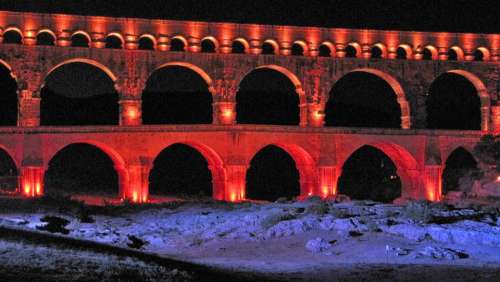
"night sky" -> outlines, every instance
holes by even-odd
[[[130,17],[295,25],[408,30],[499,33],[497,21],[500,9],[492,7],[492,1],[358,1],[247,1],[243,2],[223,1],[150,1],[26,1],[0,1],[0,9],[22,11]],[[65,65],[47,77],[45,88],[41,90],[41,125],[67,125],[118,124],[118,97],[109,78],[94,67],[76,64]],[[143,119],[145,124],[212,123],[211,96],[204,81],[192,71],[177,66],[156,71],[150,78],[143,94]],[[400,110],[391,87],[381,79],[367,73],[353,73],[343,78],[332,88],[326,111],[326,126],[377,127],[399,128],[400,123]],[[297,125],[299,121],[297,97],[292,84],[281,74],[271,70],[259,70],[250,73],[241,83],[237,97],[237,122],[244,124],[274,124]],[[343,175],[339,181],[340,191],[356,198],[376,198],[382,201],[389,201],[400,195],[400,180],[392,178],[396,173],[394,165],[390,159],[377,149],[369,147],[356,151],[346,164]],[[151,175],[152,193],[210,194],[211,179],[206,160],[195,150],[183,145],[174,145],[164,151],[156,161]],[[107,192],[116,191],[116,176],[106,178],[102,173],[114,170],[108,157],[87,145],[80,144],[65,148],[51,163],[46,177],[48,190],[62,186],[74,186],[92,192],[97,187],[108,187]],[[430,128],[479,129],[479,101],[470,84],[459,76],[449,75],[436,79],[439,83],[431,87],[427,107],[431,122],[426,125]],[[294,196],[298,194],[298,174],[293,160],[281,148],[270,146],[260,151],[252,161],[247,176],[248,196],[257,199],[274,200],[282,196]],[[0,125],[15,125],[15,113],[10,113],[16,101],[14,84],[3,69],[0,79],[0,87],[13,95],[1,97]],[[446,183],[457,183],[457,175],[452,172],[454,178]],[[462,169],[451,164],[450,168],[462,173]],[[380,97],[375,100],[370,98],[375,91]],[[0,171],[4,176],[9,169],[3,167]],[[432,92],[443,94],[433,97]],[[381,188],[374,193],[373,187]],[[363,114],[370,112],[370,118]],[[375,113],[375,109],[385,109]]]

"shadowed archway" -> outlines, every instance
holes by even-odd
[[[0,147],[0,195],[5,194],[10,194],[18,191],[19,186],[18,185],[18,181],[19,173],[16,164],[8,152]]]
[[[402,185],[395,163],[382,151],[372,146],[364,145],[351,154],[342,167],[342,173],[338,181],[338,193],[347,195],[353,199],[362,200],[371,200],[383,202],[391,202],[402,195]]]
[[[16,126],[17,122],[18,106],[17,84],[16,80],[12,77],[11,70],[7,66],[0,62],[0,87],[1,91],[0,96],[0,126]]]
[[[462,147],[457,147],[448,157],[445,163],[445,167],[442,174],[442,193],[445,194],[451,191],[457,191],[470,192],[472,188],[473,180],[478,176],[479,170],[475,159],[472,154]]]
[[[142,116],[144,124],[211,124],[213,119],[212,110],[212,97],[207,80],[196,71],[188,67],[179,65],[166,65],[155,70],[148,79],[146,87],[143,92],[142,97]]]
[[[237,115],[236,119],[238,124],[263,124],[286,125],[298,125],[300,121],[299,110],[299,97],[297,93],[297,85],[285,74],[278,70],[266,67],[262,67],[254,70],[247,74],[240,83],[236,98],[237,103],[236,107]]]
[[[270,145],[260,149],[252,159],[246,175],[246,197],[249,199],[274,201],[281,197],[292,198],[299,196],[301,191],[300,186],[300,175],[294,159],[283,149],[274,145]]]
[[[90,62],[73,60],[59,65],[54,68],[48,73],[41,91],[40,116],[41,125],[114,125],[118,124],[119,116],[118,94],[114,87],[114,75],[108,70],[103,68],[96,63]]]

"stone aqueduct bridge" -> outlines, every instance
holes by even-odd
[[[148,176],[154,159],[164,148],[175,143],[187,144],[200,152],[207,159],[212,175],[215,199],[235,201],[245,199],[245,175],[251,159],[262,148],[271,144],[281,147],[295,160],[300,176],[301,194],[328,196],[336,193],[336,183],[344,163],[353,152],[364,145],[371,145],[383,151],[395,164],[403,185],[403,196],[439,200],[441,193],[441,175],[445,160],[459,145],[470,150],[483,133],[500,133],[500,108],[497,104],[500,79],[500,35],[433,33],[339,29],[241,24],[107,18],[49,14],[0,12],[0,39],[9,32],[18,32],[22,39],[21,44],[0,44],[0,62],[8,68],[18,84],[18,126],[0,128],[0,147],[12,157],[20,172],[20,191],[29,196],[43,195],[43,177],[51,158],[64,147],[74,143],[86,143],[95,145],[110,156],[118,173],[121,197],[141,201],[148,200]],[[40,126],[40,91],[45,79],[55,69],[70,62],[84,62],[100,68],[113,80],[120,95],[120,124],[115,126],[92,126],[54,127]],[[206,81],[213,96],[214,125],[141,125],[141,94],[148,77],[154,70],[169,65],[183,66],[195,71]],[[323,127],[324,109],[331,87],[343,76],[354,71],[367,72],[382,78],[393,88],[401,109],[401,129],[372,129]],[[268,68],[281,72],[294,83],[300,102],[300,124],[296,126],[246,125],[235,124],[235,98],[239,83],[248,73],[257,68]],[[425,94],[434,79],[448,71],[464,76],[475,86],[481,102],[481,131],[435,130],[425,129]],[[37,46],[37,36],[45,32],[53,37],[56,46]],[[89,47],[70,47],[74,35],[82,35],[89,40]],[[201,53],[201,40],[211,40],[215,47],[215,53]],[[155,50],[137,50],[141,37],[151,41]],[[111,36],[120,41],[122,49],[104,49]],[[243,54],[231,54],[231,48],[235,39],[244,47]],[[275,54],[263,55],[261,46],[266,43],[273,47]],[[184,52],[169,50],[176,39],[185,48]],[[319,50],[327,46],[331,52],[331,57],[318,57]],[[403,48],[406,60],[396,59],[398,48]],[[354,48],[355,58],[344,58],[349,48]],[[473,61],[475,52],[480,50],[483,61]],[[371,58],[374,47],[378,48],[380,58]],[[303,56],[290,56],[294,47]],[[427,51],[431,60],[421,60]],[[452,55],[454,61],[446,60]]]

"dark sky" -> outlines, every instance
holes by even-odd
[[[218,21],[316,26],[387,29],[433,31],[444,31],[490,33],[500,33],[498,18],[500,14],[500,5],[495,5],[495,0],[359,0],[305,0],[301,1],[271,0],[262,1],[258,0],[237,1],[225,0],[135,0],[131,1],[103,0],[1,0],[0,9],[21,11],[48,12],[129,17],[178,19],[210,21]]]

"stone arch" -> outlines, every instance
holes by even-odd
[[[57,37],[55,33],[51,30],[47,28],[42,28],[44,29],[41,29],[37,32],[36,37],[38,38],[39,35],[45,33],[49,34],[51,37],[52,35],[54,46],[57,39]]]
[[[441,176],[441,182],[439,186],[441,190],[438,195],[445,194],[449,191],[457,191],[456,189],[460,190],[460,178],[467,175],[469,173],[473,172],[472,174],[479,172],[478,166],[479,162],[472,152],[473,148],[468,148],[468,146],[456,145],[446,152],[446,156],[443,160],[443,168]],[[454,183],[452,182],[456,182],[456,186],[449,187],[449,184]],[[472,184],[470,181],[468,189],[472,189]],[[461,160],[457,162],[457,156]]]
[[[405,59],[411,59],[413,56],[413,51],[411,47],[409,46],[411,45],[405,44],[401,44],[396,48],[401,48],[406,52],[406,56]]]
[[[119,39],[121,43],[120,48],[118,49],[123,49],[125,46],[125,40],[123,36],[123,35],[118,32],[112,32],[108,34],[107,34],[105,38],[106,44],[107,45],[109,37],[110,38],[115,37]],[[113,47],[108,47],[111,48],[115,48]]]
[[[91,65],[101,70],[109,76],[113,82],[116,82],[117,78],[117,77],[109,68],[102,64],[94,60],[83,58],[72,58],[59,63],[56,65],[52,67],[45,73],[44,78],[47,78],[53,71],[62,66],[67,64],[74,63],[83,63]],[[42,86],[39,88],[43,88],[43,84]]]
[[[456,60],[459,61],[465,60],[464,59],[464,51],[458,46],[453,46],[449,48],[449,50],[453,50],[456,54],[457,56]]]
[[[217,39],[215,37],[211,36],[207,36],[205,37],[200,40],[200,45],[203,41],[207,40],[212,42],[214,46],[214,53],[217,53],[219,49],[219,43]]]
[[[481,125],[481,131],[488,131],[490,127],[489,119],[490,113],[490,97],[488,93],[487,89],[485,85],[479,77],[472,73],[464,70],[454,69],[456,70],[450,70],[444,73],[451,73],[459,75],[463,77],[469,81],[475,88],[480,101]]]
[[[250,156],[247,162],[249,165],[252,160],[260,151],[269,146],[274,146],[283,150],[294,160],[296,168],[299,173],[300,193],[299,197],[306,197],[312,195],[315,191],[316,186],[317,182],[316,169],[316,164],[310,153],[302,147],[296,144],[293,144],[277,142],[278,143],[273,143],[265,144],[261,146],[255,148],[249,155]]]
[[[80,30],[76,30],[78,31],[73,32],[71,36],[72,39],[75,35],[81,35],[85,37],[86,39],[87,37],[87,42],[90,48],[90,45],[92,41],[91,37],[86,31]]]
[[[153,153],[154,160],[166,149],[175,144],[180,144],[188,146],[200,153],[207,162],[208,164],[208,169],[210,170],[212,178],[212,198],[219,200],[224,200],[225,196],[225,189],[226,191],[225,182],[226,176],[223,161],[219,153],[212,148],[200,142],[192,141],[183,141],[179,142],[173,142],[166,145],[162,147],[158,150]]]
[[[388,54],[387,48],[384,44],[380,43],[377,43],[373,45],[370,51],[370,52],[373,56],[373,48],[378,48],[380,50],[381,54],[380,53],[380,58],[387,58],[387,52]]]
[[[21,192],[19,184],[20,168],[19,163],[13,156],[9,150],[4,146],[0,143],[0,155],[2,160],[0,165],[2,169],[0,177],[0,194],[6,193],[11,195],[15,193]]]
[[[44,163],[45,173],[48,171],[48,167],[52,159],[60,152],[66,148],[72,145],[83,144],[92,146],[96,148],[102,152],[111,159],[118,177],[119,196],[123,199],[129,189],[128,181],[129,177],[128,172],[126,168],[127,164],[122,156],[110,145],[99,141],[88,139],[78,139],[55,147],[51,150],[47,152],[45,157],[48,161]]]
[[[241,37],[240,37],[233,39],[233,43],[236,42],[238,42],[242,44],[244,48],[244,54],[249,53],[250,47],[250,45],[246,39]]]
[[[17,83],[17,78],[10,64],[9,64],[5,61],[1,59],[0,60],[0,64],[2,65],[9,70],[10,74],[11,77],[16,80]]]
[[[187,39],[184,36],[180,35],[176,35],[174,36],[170,39],[171,44],[173,42],[171,41],[177,40],[181,41],[183,45],[182,51],[187,51],[188,45],[189,47]],[[176,51],[178,50],[173,50]]]
[[[346,49],[347,47],[351,47],[354,48],[355,52],[356,52],[354,56],[352,57],[357,58],[361,57],[362,53],[362,49],[360,44],[356,42],[351,42],[346,45]],[[347,58],[347,53],[346,56]]]
[[[489,50],[485,47],[478,47],[477,49],[476,47],[476,52],[481,52],[482,56],[482,60],[485,61],[489,61],[491,57],[491,54]]]
[[[14,164],[18,172],[19,173],[20,173],[21,163],[21,161],[17,159],[13,153],[13,150],[2,144],[0,144],[0,150],[2,150],[10,157]]]
[[[138,43],[142,38],[146,38],[150,40],[153,44],[153,49],[156,49],[157,43],[157,41],[155,37],[151,34],[145,33],[147,34],[141,34],[143,35],[139,36]]]
[[[215,91],[216,92],[213,86],[213,81],[207,72],[206,72],[201,68],[189,62],[173,61],[174,62],[169,62],[161,65],[155,68],[150,74],[150,75],[155,71],[165,67],[174,66],[178,66],[187,68],[197,73],[207,84],[209,91],[212,95],[216,95]]]
[[[406,98],[405,93],[401,85],[394,77],[387,73],[376,69],[368,68],[358,68],[360,69],[355,69],[345,74],[344,76],[350,73],[355,72],[363,72],[375,75],[383,80],[391,87],[395,94],[397,99],[397,103],[399,104],[401,112],[401,129],[409,129],[411,126],[411,114],[409,104]]]
[[[336,48],[335,47],[333,43],[329,41],[324,41],[319,45],[318,52],[321,53],[320,47],[321,48],[327,48],[329,51],[329,56],[331,57],[335,57]]]
[[[339,161],[339,166],[341,170],[348,159],[357,151],[364,146],[371,146],[383,152],[395,164],[397,173],[399,175],[402,185],[401,190],[401,196],[406,197],[410,196],[413,198],[417,198],[419,194],[420,179],[419,168],[418,164],[414,156],[404,147],[398,144],[387,142],[371,142],[353,147],[345,150],[346,154]],[[340,172],[338,176],[340,178],[342,173]]]
[[[430,57],[431,60],[437,60],[438,58],[438,51],[436,47],[431,45],[427,45],[423,48],[422,53],[424,50],[428,50],[429,51],[431,56]],[[423,53],[422,54],[423,56]]]
[[[302,84],[298,77],[292,72],[286,68],[281,66],[275,65],[263,65],[257,67],[246,73],[240,81],[253,70],[264,69],[269,69],[277,71],[286,76],[292,83],[295,87],[297,95],[299,95],[299,100],[300,98],[301,103],[305,102],[305,96],[303,91]]]
[[[273,48],[273,52],[274,50],[273,54],[276,55],[280,53],[280,50],[279,45],[276,40],[272,39],[268,39],[263,42],[263,46],[265,44],[270,44]]]
[[[301,49],[302,53],[301,56],[307,56],[309,54],[309,50],[307,45],[305,41],[301,40],[297,40],[293,42],[292,47],[292,49],[294,45],[299,46],[300,46],[302,50]]]

